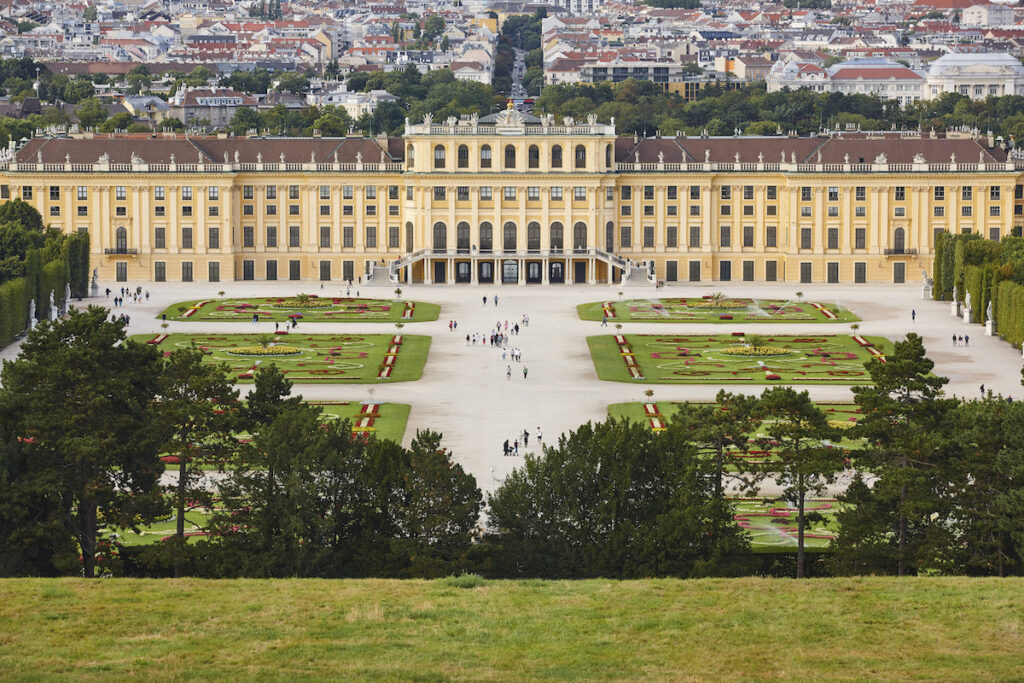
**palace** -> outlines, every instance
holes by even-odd
[[[160,135],[37,137],[0,160],[0,199],[21,198],[35,206],[51,226],[90,233],[93,265],[103,278],[119,281],[324,280],[380,280],[433,283],[606,283],[638,278],[671,281],[904,282],[931,270],[935,234],[977,232],[994,240],[1020,232],[1024,219],[1024,164],[999,140],[963,133],[826,131],[815,137],[616,137],[613,123],[557,121],[508,110],[489,116],[406,124],[404,137],[290,138]]]

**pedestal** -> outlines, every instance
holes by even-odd
[[[923,300],[932,299],[932,288],[925,284],[922,288],[921,299]]]
[[[100,297],[100,290],[97,284],[93,283],[90,289],[90,297]]]
[[[950,305],[950,315],[957,318],[960,314],[959,309],[959,303],[953,300]]]
[[[968,324],[972,322],[972,311],[966,308],[963,312],[962,317],[963,321]]]
[[[985,336],[993,336],[994,334],[993,323],[992,319],[985,322]]]

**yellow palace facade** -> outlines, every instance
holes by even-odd
[[[52,227],[90,233],[93,265],[104,279],[119,281],[333,280],[445,283],[545,284],[618,282],[623,278],[670,281],[905,282],[931,272],[935,234],[977,232],[992,239],[1019,233],[1024,222],[1023,163],[989,137],[908,133],[827,132],[814,137],[615,137],[614,124],[541,119],[509,110],[488,117],[409,124],[401,138],[256,138],[129,135],[35,138],[0,162],[0,201],[20,197],[37,208]]]

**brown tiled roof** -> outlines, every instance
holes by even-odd
[[[945,163],[950,161],[951,154],[955,154],[958,163],[978,163],[980,153],[984,162],[1002,162],[1006,160],[1006,152],[999,148],[987,148],[979,139],[903,138],[896,136],[887,136],[873,139],[866,136],[844,136],[832,138],[822,147],[822,162],[827,163],[843,163],[847,154],[851,163],[871,163],[881,154],[885,154],[888,163],[912,163],[915,155],[920,154],[928,163]]]
[[[240,163],[257,163],[257,155],[262,155],[263,163],[279,163],[281,154],[285,154],[285,163],[307,163],[313,158],[319,163],[333,163],[335,151],[340,163],[356,163],[358,153],[364,163],[376,163],[380,161],[382,148],[375,139],[361,138],[241,138],[140,136],[101,136],[91,139],[51,139],[39,138],[31,140],[17,154],[17,161],[34,162],[41,150],[44,163],[64,163],[68,154],[72,163],[94,163],[105,153],[109,155],[110,162],[115,164],[130,163],[133,153],[148,163],[169,163],[172,153],[177,163],[186,164],[196,163],[201,152],[206,162],[223,163],[226,152],[228,160],[234,162],[236,150]],[[396,158],[388,154],[385,160],[390,162]],[[401,151],[401,139],[396,146]]]
[[[199,151],[184,136],[174,139],[152,138],[147,136],[99,137],[92,139],[58,139],[36,138],[29,141],[16,155],[17,160],[23,162],[36,162],[40,150],[44,163],[64,163],[68,157],[72,163],[79,164],[95,163],[103,154],[109,155],[110,163],[121,164],[130,163],[133,152],[148,163],[170,163],[170,157],[173,153],[176,163],[197,163]]]

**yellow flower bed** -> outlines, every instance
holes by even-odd
[[[725,300],[706,300],[700,302],[686,305],[689,308],[695,309],[718,310],[731,310],[745,308],[749,305],[740,302]]]
[[[228,355],[241,356],[285,356],[300,354],[302,350],[297,347],[285,345],[278,345],[265,347],[256,345],[251,346],[237,347],[227,351]]]
[[[789,354],[790,350],[780,347],[758,346],[732,346],[718,351],[718,353],[729,356],[754,357],[780,356]]]
[[[857,423],[846,420],[829,420],[828,423],[830,427],[841,429],[849,429],[855,426]]]

